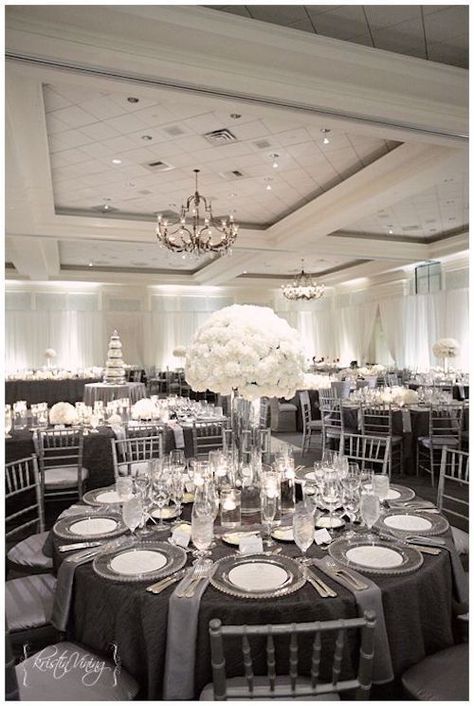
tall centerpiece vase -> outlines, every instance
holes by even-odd
[[[231,395],[232,460],[234,475],[241,489],[241,513],[247,515],[258,511],[260,507],[259,474],[259,462],[261,455],[259,447],[260,443],[259,425],[260,417],[260,398],[252,400],[245,399],[239,395],[238,389],[233,389]]]

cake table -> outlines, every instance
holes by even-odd
[[[122,384],[96,383],[86,384],[84,387],[84,402],[86,405],[93,406],[95,401],[103,401],[104,405],[113,400],[124,398],[129,398],[132,405],[143,397],[146,397],[146,388],[144,383],[136,382]]]

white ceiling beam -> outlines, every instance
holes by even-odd
[[[230,257],[224,256],[212,262],[194,275],[193,279],[196,284],[215,285],[220,285],[233,279],[244,273],[245,269],[255,260],[255,253],[246,251],[244,252],[234,252]]]
[[[309,255],[316,253],[323,255],[345,256],[349,260],[354,258],[358,259],[391,260],[410,261],[426,258],[429,246],[424,243],[405,241],[401,242],[380,238],[375,238],[366,237],[362,238],[331,235],[317,241],[313,248],[307,250]]]
[[[57,241],[51,240],[44,241],[36,236],[25,236],[21,238],[8,238],[8,249],[11,260],[19,274],[34,280],[47,280],[53,276],[59,275],[60,270],[58,245]]]
[[[469,233],[465,232],[436,242],[430,245],[427,259],[436,259],[459,252],[461,252],[469,249]]]
[[[467,97],[468,71],[438,64],[337,40],[256,22],[198,7],[126,6],[88,7],[86,13],[82,6],[16,6],[6,7],[6,51],[18,55],[39,57],[74,65],[97,67],[118,74],[209,90],[221,95],[285,104],[303,105],[309,110],[325,110],[327,125],[348,124],[358,125],[360,131],[400,140],[410,132],[409,125],[427,132],[418,138],[434,142],[452,139],[439,134],[468,135]],[[366,124],[363,119],[354,119],[354,115],[369,118]],[[373,125],[374,120],[382,123],[378,128]],[[336,118],[338,113],[352,116]],[[402,127],[389,127],[394,123]]]

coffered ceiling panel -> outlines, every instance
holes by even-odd
[[[229,113],[210,110],[205,101],[162,100],[158,93],[156,103],[122,94],[87,91],[62,84],[44,85],[44,94],[56,211],[92,212],[104,215],[139,216],[152,218],[156,212],[177,211],[186,196],[194,190],[193,169],[200,168],[200,188],[212,201],[215,214],[219,215],[234,211],[240,222],[260,226],[269,225],[350,176],[394,148],[399,143],[339,132],[322,133],[320,126],[297,124],[293,118],[261,118],[255,112]],[[223,130],[227,131],[215,145],[206,135]]]

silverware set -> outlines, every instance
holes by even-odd
[[[425,541],[429,538],[424,538],[418,537],[414,538],[405,536],[403,538],[389,532],[390,531],[383,532],[376,530],[377,535],[382,539],[403,544],[412,546],[422,553],[432,555],[439,555],[441,550],[437,547],[433,546],[427,546],[428,542]],[[427,543],[422,545],[422,541]],[[371,531],[375,531],[373,527]]]
[[[194,565],[193,571],[187,576],[187,580],[183,581],[183,583],[176,592],[176,596],[189,598],[193,597],[201,581],[209,579],[214,571],[215,565],[211,560],[206,560]]]
[[[303,574],[306,580],[317,592],[321,598],[337,597],[337,593],[311,571],[307,565],[303,565]]]
[[[156,595],[160,593],[170,586],[184,578],[187,570],[183,569],[147,587],[145,591],[152,593]]]
[[[90,542],[74,543],[66,545],[62,545],[57,548],[60,553],[64,553],[72,551],[77,551],[88,548],[97,547],[101,546],[103,542],[96,541],[94,542]]]
[[[342,584],[351,589],[358,591],[366,589],[370,586],[367,583],[359,579],[355,574],[331,560],[327,561],[326,565],[330,571]]]

